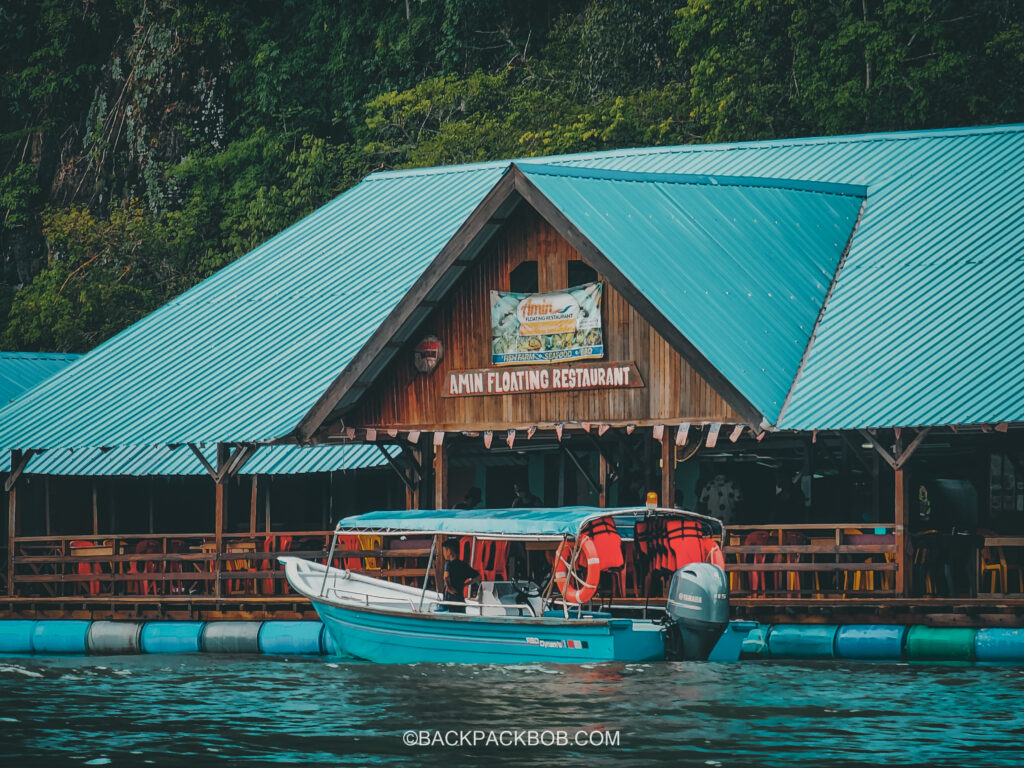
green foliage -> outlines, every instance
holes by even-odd
[[[44,231],[50,247],[49,264],[14,298],[9,324],[2,339],[3,347],[13,349],[51,349],[61,351],[85,351],[158,306],[160,297],[157,286],[165,256],[162,233],[159,226],[137,200],[131,200],[99,219],[79,205],[44,215]]]
[[[105,3],[42,0],[0,4],[0,58],[0,250],[6,268],[0,288],[0,344],[16,349],[86,350],[303,217],[375,169],[435,165],[637,146],[1011,122],[1024,120],[1024,6],[1012,0],[394,0],[340,3],[333,0],[254,0],[245,4],[208,0],[111,0]]]

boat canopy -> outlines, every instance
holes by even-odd
[[[586,506],[572,506],[553,508],[453,509],[427,510],[375,511],[341,519],[337,526],[337,532],[350,531],[385,533],[415,532],[457,535],[546,538],[560,539],[566,536],[577,536],[586,523],[602,517],[618,516],[617,525],[631,534],[635,520],[647,512],[642,508],[617,509]]]

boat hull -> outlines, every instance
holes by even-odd
[[[595,620],[538,619],[534,620],[501,619],[453,614],[408,614],[351,607],[314,599],[313,603],[339,651],[355,657],[379,663],[558,663],[639,662],[665,659],[664,637],[659,627],[652,622],[625,619]]]

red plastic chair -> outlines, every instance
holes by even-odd
[[[743,541],[743,546],[768,546],[771,542],[771,534],[767,531],[753,531],[746,536]],[[763,593],[767,587],[766,574],[762,571],[749,571],[749,577],[750,591]],[[744,558],[745,562],[749,562],[757,564],[762,564],[766,562],[766,554],[753,554]]]
[[[132,561],[127,572],[132,575],[137,574],[154,573],[158,571],[159,565],[157,561],[150,560]],[[130,584],[130,591],[138,594],[149,595],[151,590],[155,596],[158,592],[158,585],[157,581],[144,580],[138,581],[132,580]],[[147,555],[160,553],[161,549],[159,541],[152,539],[145,539],[138,542],[135,549],[135,555]]]
[[[291,536],[280,536],[269,534],[264,539],[262,549],[264,553],[275,552],[284,552],[290,549],[292,538]],[[275,594],[276,588],[276,580],[272,578],[263,578],[260,586],[262,594],[271,595]],[[276,559],[268,558],[261,561],[261,571],[268,571],[275,570],[278,566]]]
[[[507,580],[508,540],[488,541],[487,558],[482,562],[482,567],[477,569],[481,574],[483,580],[490,581]]]
[[[80,575],[97,574],[102,574],[102,568],[100,563],[86,562],[81,562],[77,564],[77,571]],[[69,542],[69,546],[72,550],[86,548],[92,548],[96,546],[95,542],[83,540],[74,540]],[[100,581],[90,581],[82,584],[87,584],[87,592],[91,595],[98,595],[100,592]]]
[[[779,571],[774,574],[774,582],[776,591],[787,590],[787,597],[798,596],[801,588],[800,571]],[[782,545],[807,545],[807,537],[797,531],[784,531],[782,535]],[[800,561],[800,555],[796,553],[781,553],[774,556],[774,563],[796,563]]]
[[[185,540],[179,539],[171,539],[166,541],[166,554],[184,554],[187,550],[187,546]],[[183,572],[182,561],[167,561],[165,572],[180,574]],[[171,593],[182,594],[186,591],[182,580],[176,579],[169,582]]]

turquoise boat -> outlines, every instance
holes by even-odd
[[[337,525],[326,565],[286,555],[281,557],[290,586],[312,602],[340,653],[378,663],[456,662],[461,663],[559,663],[642,662],[666,658],[666,636],[674,622],[618,617],[606,611],[590,610],[601,564],[594,541],[601,536],[630,538],[637,525],[656,519],[678,519],[721,527],[719,521],[679,510],[655,508],[612,509],[588,507],[492,510],[424,510],[373,512],[343,519]],[[426,588],[444,537],[457,538],[462,542],[494,541],[548,542],[548,549],[557,548],[555,574],[544,588],[525,580],[483,580],[478,594],[463,601],[446,601],[443,593]],[[330,565],[342,536],[430,536],[432,543],[422,587],[399,584]],[[717,566],[707,566],[717,573],[703,592],[721,597],[725,575]]]

